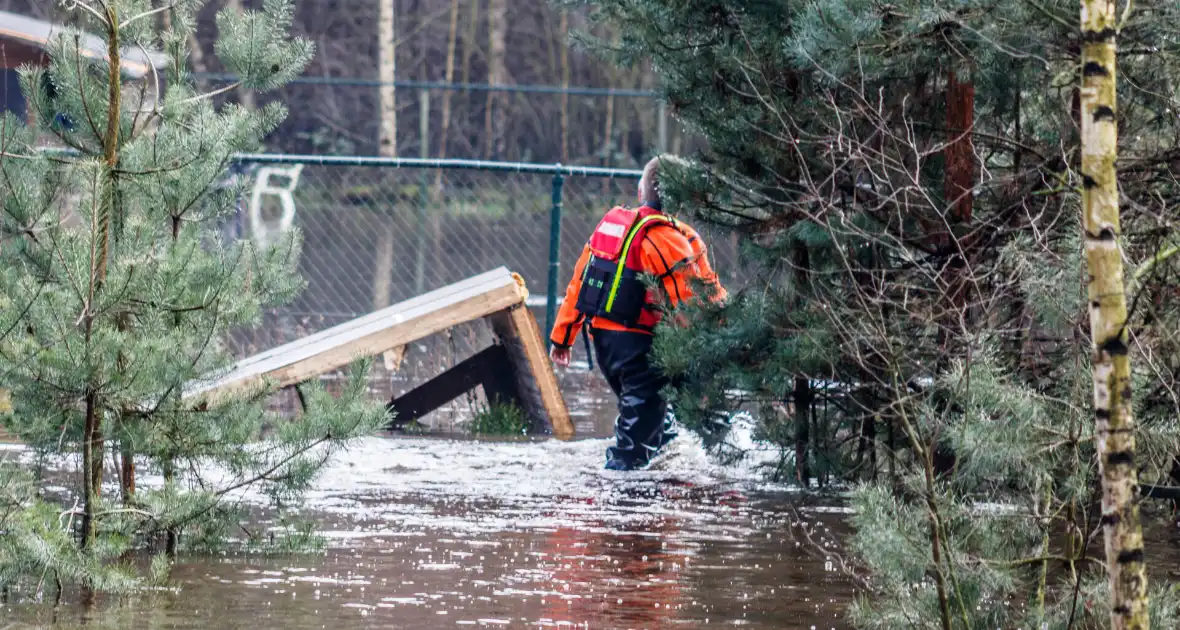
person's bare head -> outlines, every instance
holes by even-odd
[[[654,208],[660,208],[661,202],[661,198],[659,188],[659,175],[661,160],[665,159],[665,156],[657,156],[650,160],[644,167],[638,188],[639,196],[639,202]]]

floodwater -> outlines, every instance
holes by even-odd
[[[27,606],[7,606],[7,628],[56,623],[55,627],[186,628],[679,628],[731,627],[817,630],[846,629],[841,617],[853,590],[829,554],[842,532],[839,507],[804,506],[804,497],[764,481],[756,462],[771,457],[738,430],[739,446],[755,449],[747,464],[726,468],[711,460],[692,436],[683,433],[647,472],[625,473],[601,470],[610,423],[604,412],[579,414],[580,440],[497,442],[460,438],[376,436],[364,440],[325,471],[306,507],[321,523],[330,545],[326,555],[181,557],[172,574],[177,591],[140,596],[87,611],[69,605],[55,612]]]

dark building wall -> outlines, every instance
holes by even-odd
[[[26,64],[44,64],[46,59],[44,53],[40,48],[20,40],[14,40],[0,35],[0,68],[14,69]]]
[[[41,49],[22,42],[0,37],[0,70],[3,74],[3,82],[0,86],[0,98],[3,102],[4,111],[11,111],[23,119],[27,114],[27,106],[26,101],[21,91],[17,69],[26,64],[45,64],[45,56]]]
[[[2,69],[4,80],[3,85],[0,89],[0,96],[2,96],[5,111],[12,112],[22,119],[26,118],[27,112],[26,101],[20,87],[18,72],[14,69]]]

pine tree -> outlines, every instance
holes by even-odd
[[[21,85],[37,123],[31,127],[9,113],[0,129],[0,186],[4,200],[0,223],[0,379],[11,391],[13,411],[4,417],[4,427],[42,455],[79,457],[83,481],[65,497],[66,513],[36,497],[29,479],[9,461],[0,466],[0,518],[8,535],[0,546],[0,577],[6,585],[23,576],[49,576],[103,590],[134,586],[138,576],[117,560],[136,550],[173,554],[182,546],[199,549],[225,545],[246,517],[234,496],[250,490],[272,498],[282,519],[330,456],[383,421],[385,409],[365,401],[365,364],[355,365],[351,384],[338,400],[313,383],[305,386],[306,412],[291,421],[266,412],[267,387],[232,398],[201,400],[185,397],[186,387],[233,364],[225,343],[229,331],[258,324],[262,310],[288,302],[303,286],[297,275],[299,233],[267,249],[224,238],[217,225],[234,210],[241,190],[215,187],[237,152],[255,150],[287,113],[274,101],[258,109],[216,104],[217,93],[199,93],[185,69],[187,47],[202,0],[81,0],[64,4],[78,29],[63,31],[50,42],[47,66],[21,68]],[[298,75],[314,54],[311,42],[289,36],[293,7],[291,0],[264,0],[261,11],[220,11],[216,52],[223,66],[241,80],[230,88],[269,93]],[[123,74],[125,57],[163,49],[165,58],[136,83]],[[105,44],[106,58],[94,58],[81,39],[83,30],[97,34]],[[119,459],[117,492],[104,485],[106,456]],[[135,484],[137,472],[146,468],[164,479],[153,487]],[[62,150],[43,150],[46,137]]]
[[[859,628],[1097,627],[1108,624],[1111,612],[1104,564],[1085,544],[1102,524],[1087,319],[1086,274],[1081,251],[1083,174],[1079,130],[1084,76],[1075,1],[913,0],[898,3],[828,0],[807,3],[650,0],[595,0],[594,16],[624,30],[620,47],[583,39],[624,65],[650,61],[660,74],[670,111],[709,142],[694,164],[668,176],[669,209],[740,231],[748,283],[723,309],[695,306],[684,313],[693,326],[660,328],[656,354],[679,385],[669,391],[680,418],[722,444],[728,415],[740,407],[755,410],[762,434],[784,447],[784,473],[821,478],[826,466],[852,487],[855,533],[847,544],[870,578],[870,589],[849,612]],[[1133,389],[1137,476],[1151,484],[1172,484],[1180,442],[1174,390],[1180,382],[1176,234],[1170,211],[1180,199],[1170,170],[1180,130],[1171,88],[1180,78],[1175,2],[1136,2],[1120,25],[1118,126],[1123,257],[1135,264],[1128,290]],[[1160,628],[1177,624],[1176,595],[1156,586],[1150,594],[1150,616]]]

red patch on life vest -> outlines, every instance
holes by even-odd
[[[612,208],[600,222],[589,240],[589,246],[593,255],[597,258],[616,262],[622,254],[622,250],[627,238],[637,221],[654,214],[659,214],[657,210],[644,206],[637,209],[618,207]],[[655,220],[644,224],[634,236],[632,245],[643,239],[643,233],[659,224],[668,224],[663,220]],[[638,269],[638,249],[633,246],[628,254],[627,266]]]
[[[589,246],[593,255],[598,258],[610,261],[617,261],[622,252],[623,245],[629,232],[639,216],[639,211],[620,207],[615,207],[610,210],[599,223],[589,241]]]

